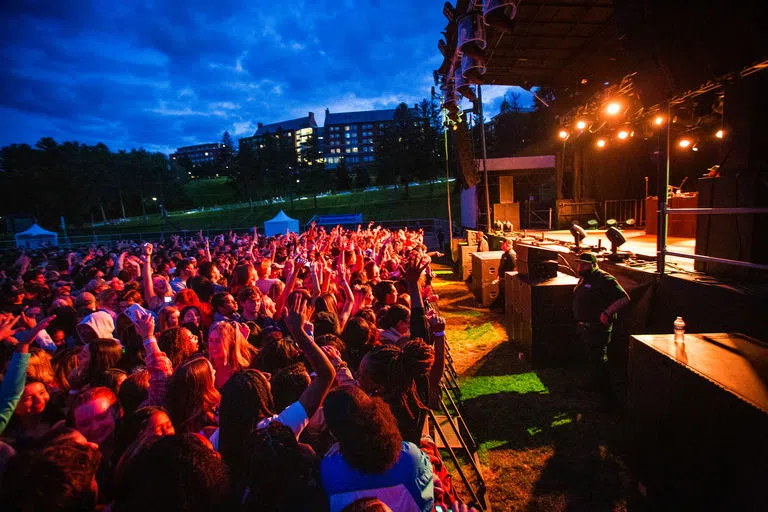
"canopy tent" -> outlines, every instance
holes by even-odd
[[[30,228],[22,232],[15,234],[15,242],[17,248],[26,248],[33,249],[45,246],[53,246],[58,245],[58,237],[57,233],[45,230],[35,223]]]
[[[276,235],[285,234],[286,230],[293,232],[299,232],[299,221],[288,216],[281,210],[275,217],[270,220],[264,222],[264,231],[266,236],[274,236]]]

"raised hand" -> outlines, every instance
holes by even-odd
[[[137,334],[143,339],[149,338],[154,335],[155,326],[155,322],[154,318],[151,313],[147,312],[143,312],[139,311],[136,316],[135,326]]]
[[[32,329],[32,328],[36,327],[37,323],[36,319],[32,317],[32,318],[26,316],[27,307],[26,306],[20,315],[21,322],[26,326],[26,328]]]
[[[308,311],[306,298],[301,294],[296,293],[290,297],[287,306],[287,312],[284,319],[286,326],[291,334],[296,338],[300,334],[304,334],[304,325],[308,320]]]
[[[0,317],[0,340],[3,340],[7,338],[12,336],[23,329],[21,328],[14,328],[13,326],[18,322],[21,317],[19,316],[14,316],[10,314],[5,314]]]
[[[428,315],[428,320],[431,333],[444,332],[446,324],[445,318],[436,314],[432,313],[431,315]]]
[[[429,260],[424,260],[416,254],[412,254],[409,258],[406,264],[402,268],[402,272],[404,277],[407,282],[417,282],[426,268],[429,266]]]
[[[338,366],[343,360],[340,353],[337,348],[331,345],[326,345],[321,347],[320,347],[326,355],[334,367]]]

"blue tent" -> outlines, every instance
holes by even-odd
[[[15,242],[17,248],[25,248],[34,249],[49,246],[56,246],[58,243],[58,237],[57,233],[45,230],[35,223],[28,230],[15,234]]]
[[[289,217],[281,210],[275,217],[270,220],[264,222],[264,232],[266,236],[284,235],[287,231],[299,233],[299,222],[297,219],[293,219]]]

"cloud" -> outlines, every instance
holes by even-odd
[[[106,4],[96,0],[41,0],[34,2],[14,2],[2,12],[8,29],[0,34],[0,147],[12,143],[34,143],[43,136],[89,143],[104,142],[113,150],[143,147],[170,151],[179,146],[220,140],[226,129],[236,138],[254,133],[257,123],[273,123],[314,113],[320,125],[327,107],[336,112],[396,107],[401,102],[412,104],[430,95],[432,72],[442,61],[435,45],[446,23],[439,2],[406,2],[311,0],[275,3],[264,0],[189,0],[181,8],[177,2],[162,0],[137,5],[132,2]],[[497,111],[503,94],[494,96],[489,87],[489,106]]]

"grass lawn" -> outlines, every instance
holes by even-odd
[[[599,412],[598,398],[577,388],[573,369],[534,369],[513,343],[509,341],[499,313],[480,307],[463,282],[447,280],[451,277],[440,272],[435,280],[442,313],[447,319],[446,335],[460,380],[465,419],[480,446],[478,455],[483,466],[492,510],[515,511],[627,510],[637,499],[631,476],[622,459],[623,448],[622,425],[618,417]],[[454,478],[460,493],[467,496],[459,480]]]
[[[290,216],[298,219],[302,225],[310,220],[314,215],[354,213],[362,213],[364,222],[426,218],[438,218],[447,219],[447,204],[445,183],[411,185],[406,198],[404,188],[350,192],[317,198],[317,208],[313,197],[302,197],[290,202],[267,204],[254,203],[253,207],[247,203],[225,205],[198,211],[172,212],[165,221],[157,214],[149,215],[147,220],[137,218],[115,225],[100,226],[95,229],[97,234],[121,233],[125,234],[167,231],[182,231],[244,229],[256,225],[262,230],[264,221],[274,217],[281,209]],[[213,180],[198,180],[187,193],[225,198],[227,186],[223,179]],[[451,200],[454,219],[460,218],[458,195],[452,193]],[[92,235],[91,229],[71,230],[71,235]]]
[[[191,180],[184,185],[184,191],[195,206],[216,206],[234,203],[237,201],[236,194],[236,189],[228,183],[228,178],[222,177],[221,178],[203,179],[197,179]]]

